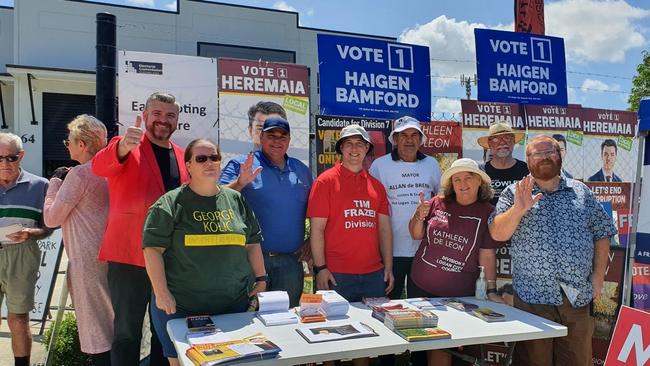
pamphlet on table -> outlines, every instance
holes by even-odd
[[[316,293],[322,295],[322,300],[321,311],[327,318],[338,317],[342,317],[346,315],[349,309],[349,302],[335,291],[333,290],[320,290]]]
[[[432,327],[428,328],[421,328],[399,329],[394,329],[395,333],[399,335],[403,338],[410,342],[429,340],[440,339],[444,339],[451,338],[451,334],[445,330],[441,328],[437,327]]]
[[[376,332],[366,324],[356,321],[345,324],[337,325],[314,325],[296,328],[296,330],[308,343],[315,343],[333,341],[347,339],[368,337],[379,336]]]
[[[302,323],[309,323],[325,321],[326,317],[321,310],[322,302],[322,294],[302,294],[300,300],[300,306],[298,310],[298,314],[300,318]]]
[[[225,364],[238,363],[244,360],[250,361],[267,359],[276,357],[281,350],[277,345],[270,341],[261,333],[257,333],[243,339],[217,343],[198,344],[191,347],[186,351],[186,355],[195,365],[202,366],[209,366],[221,364]]]
[[[270,326],[288,324],[293,324],[299,321],[298,315],[294,312],[289,310],[289,305],[290,303],[288,293],[285,291],[269,291],[265,292],[261,292],[257,294],[259,305],[259,310],[256,315],[266,326]]]

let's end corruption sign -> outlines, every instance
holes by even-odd
[[[475,36],[479,101],[530,104],[559,105],[567,106],[566,66],[565,59],[564,42],[561,38],[532,34],[481,29],[474,29]]]
[[[431,99],[429,50],[427,47],[372,39],[318,34],[318,55],[319,61],[321,114],[394,119],[404,115],[410,115],[422,121],[430,121]]]

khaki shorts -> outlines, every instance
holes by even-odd
[[[33,241],[20,244],[15,244],[3,245],[0,251],[0,305],[6,295],[6,303],[8,312],[15,314],[25,314],[30,312],[34,307],[35,286],[40,262],[41,253],[37,243]]]

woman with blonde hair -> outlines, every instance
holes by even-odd
[[[103,123],[93,116],[84,114],[77,117],[68,124],[69,138],[63,141],[72,159],[81,164],[72,168],[63,167],[56,169],[50,181],[44,205],[44,216],[45,224],[50,227],[62,226],[65,250],[68,258],[68,283],[77,319],[81,349],[85,353],[90,354],[94,366],[110,365],[110,352],[113,335],[113,313],[107,284],[107,264],[97,259],[108,213],[108,193],[106,179],[92,175],[90,162],[96,153],[107,144],[107,132]]]

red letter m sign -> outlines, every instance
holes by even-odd
[[[647,364],[650,359],[650,314],[639,310],[623,306],[620,311],[605,362],[605,366],[632,365],[642,366]]]

